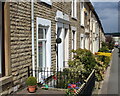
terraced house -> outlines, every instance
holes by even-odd
[[[68,59],[72,58],[73,55],[70,51],[73,49],[81,48],[85,48],[92,51],[93,53],[98,51],[98,50],[101,46],[102,39],[104,42],[104,32],[100,21],[91,3],[78,0],[72,0],[69,2],[61,1],[57,2],[53,2],[50,0],[41,0],[37,2],[38,1],[31,0],[31,2],[0,2],[0,40],[0,89],[1,87],[0,92],[2,94],[9,94],[9,93],[17,91],[21,86],[25,84],[25,81],[28,75],[28,67],[29,65],[30,69],[37,70],[35,69],[49,70],[56,70],[58,67],[58,70],[63,69],[70,66],[67,65]],[[37,77],[38,81],[40,81],[41,75],[41,74],[33,72],[33,76]],[[57,38],[61,38],[61,42],[57,47],[56,39],[59,39]],[[58,55],[57,57],[57,53],[58,51]]]

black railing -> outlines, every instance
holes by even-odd
[[[34,72],[36,77],[37,77],[38,83],[38,87],[39,85],[41,86],[42,84],[46,84],[50,87],[54,88],[58,88],[67,89],[69,84],[76,84],[79,89],[78,96],[84,94],[86,94],[90,96],[92,93],[93,87],[94,89],[95,81],[95,71],[93,70],[86,80],[82,81],[84,80],[81,80],[81,73],[79,72],[73,72],[65,70],[54,71],[49,70],[48,68],[43,70],[41,69],[35,70],[31,70],[28,66],[28,76],[32,76],[33,71]]]
[[[95,85],[95,70],[93,70],[89,76],[86,81],[83,85],[79,91],[79,92],[78,96],[85,96],[83,95],[87,96],[91,96],[92,94],[93,89]]]
[[[35,70],[30,70],[29,66],[28,68],[28,76],[32,76],[33,71],[35,72],[35,77],[37,77],[37,80],[39,84],[43,84],[44,83],[48,85],[50,87],[57,88],[61,88],[66,89],[68,86],[68,84],[74,84],[78,82],[81,82],[82,85],[82,82],[80,78],[82,77],[80,77],[81,73],[79,72],[69,72],[65,70],[59,70],[58,72],[56,71],[52,71],[48,69],[48,68],[43,70],[41,69]]]

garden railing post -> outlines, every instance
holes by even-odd
[[[30,75],[30,70],[28,65],[28,78]]]

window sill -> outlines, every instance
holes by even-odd
[[[79,25],[83,28],[85,28],[85,26],[83,25]]]
[[[77,17],[73,17],[73,15],[71,18],[77,21],[78,20]]]
[[[40,0],[40,2],[42,2],[48,5],[52,6],[52,2],[47,0]]]

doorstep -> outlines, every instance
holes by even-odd
[[[35,93],[29,93],[27,90],[27,88],[25,88],[15,93],[12,93],[17,96],[18,95],[26,96],[29,95],[34,95],[37,96],[35,95],[39,96],[37,95],[44,96],[65,96],[66,92],[65,93],[66,90],[65,89],[51,88],[50,88],[47,90],[42,89],[38,87]]]

